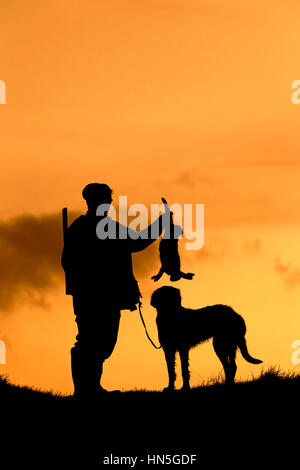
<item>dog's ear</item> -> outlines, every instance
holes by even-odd
[[[156,308],[161,305],[160,296],[160,289],[158,289],[152,293],[150,304],[152,306],[155,308]]]
[[[169,300],[169,305],[176,308],[177,307],[181,306],[181,295],[180,290],[176,288],[172,288],[172,295],[170,295]]]

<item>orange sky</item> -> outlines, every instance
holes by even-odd
[[[83,186],[90,181],[105,181],[115,189],[114,198],[126,194],[129,202],[158,203],[163,195],[172,203],[205,203],[205,250],[181,253],[186,270],[197,272],[194,282],[178,282],[186,307],[226,302],[244,316],[248,327],[247,335],[250,353],[264,360],[264,368],[274,364],[291,370],[291,342],[300,338],[300,253],[297,245],[300,235],[299,202],[300,151],[299,130],[300,107],[291,103],[291,83],[300,77],[298,56],[300,6],[298,1],[182,0],[38,1],[12,0],[1,4],[0,29],[0,77],[7,85],[7,104],[0,106],[1,197],[0,222],[9,227],[14,216],[56,214],[65,206],[74,211],[86,209],[80,195]],[[55,286],[45,290],[46,308],[24,299],[26,292],[17,292],[14,307],[0,311],[0,338],[7,341],[7,366],[0,365],[0,373],[8,373],[15,382],[67,392],[72,390],[68,353],[76,331],[70,297],[64,297],[62,276]],[[162,354],[148,344],[137,314],[125,311],[122,316],[118,345],[104,372],[104,385],[108,388],[162,388],[167,379]],[[136,260],[136,272],[144,297],[144,313],[151,332],[155,337],[155,312],[149,305],[149,297],[154,287],[150,279],[160,264],[156,252],[150,264]],[[193,351],[191,357],[192,384],[218,374],[221,368],[209,343]],[[262,370],[239,358],[237,376],[243,378]],[[10,249],[0,238],[2,253]],[[18,272],[10,271],[12,285]],[[52,240],[49,234],[46,246],[50,251]],[[33,243],[31,256],[38,261]],[[9,283],[1,268],[1,280]],[[169,282],[163,277],[159,285]]]

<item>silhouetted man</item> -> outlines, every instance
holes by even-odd
[[[120,317],[120,310],[125,309],[135,310],[140,298],[140,294],[137,282],[133,274],[131,253],[141,251],[150,245],[156,238],[151,239],[151,234],[155,233],[160,236],[167,222],[166,216],[162,215],[146,229],[139,238],[129,236],[129,232],[134,232],[127,227],[122,226],[107,216],[107,212],[112,201],[112,190],[105,184],[92,183],[87,185],[83,190],[82,195],[87,202],[88,212],[74,221],[68,229],[65,238],[65,244],[62,255],[62,265],[66,274],[67,294],[72,295],[74,311],[78,328],[75,345],[71,350],[71,365],[75,396],[88,395],[104,390],[100,384],[102,373],[103,363],[113,352],[117,339]],[[116,238],[99,238],[96,233],[96,227],[101,222],[109,221],[115,229]],[[102,216],[96,216],[97,207],[103,204],[107,204],[106,210]]]

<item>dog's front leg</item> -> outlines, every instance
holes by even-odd
[[[175,369],[175,355],[176,351],[172,349],[164,349],[165,358],[166,358],[167,367],[168,371],[169,381],[168,387],[165,388],[164,391],[173,391],[174,389],[175,382],[176,378]]]
[[[189,363],[189,350],[186,348],[179,350],[180,357],[181,361],[181,366],[183,382],[182,390],[188,390],[190,389],[190,385],[189,380],[190,382]]]

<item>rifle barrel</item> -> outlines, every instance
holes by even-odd
[[[68,228],[68,212],[67,208],[63,208],[62,211],[62,216],[63,230],[63,234],[64,242],[65,242],[67,230]]]

